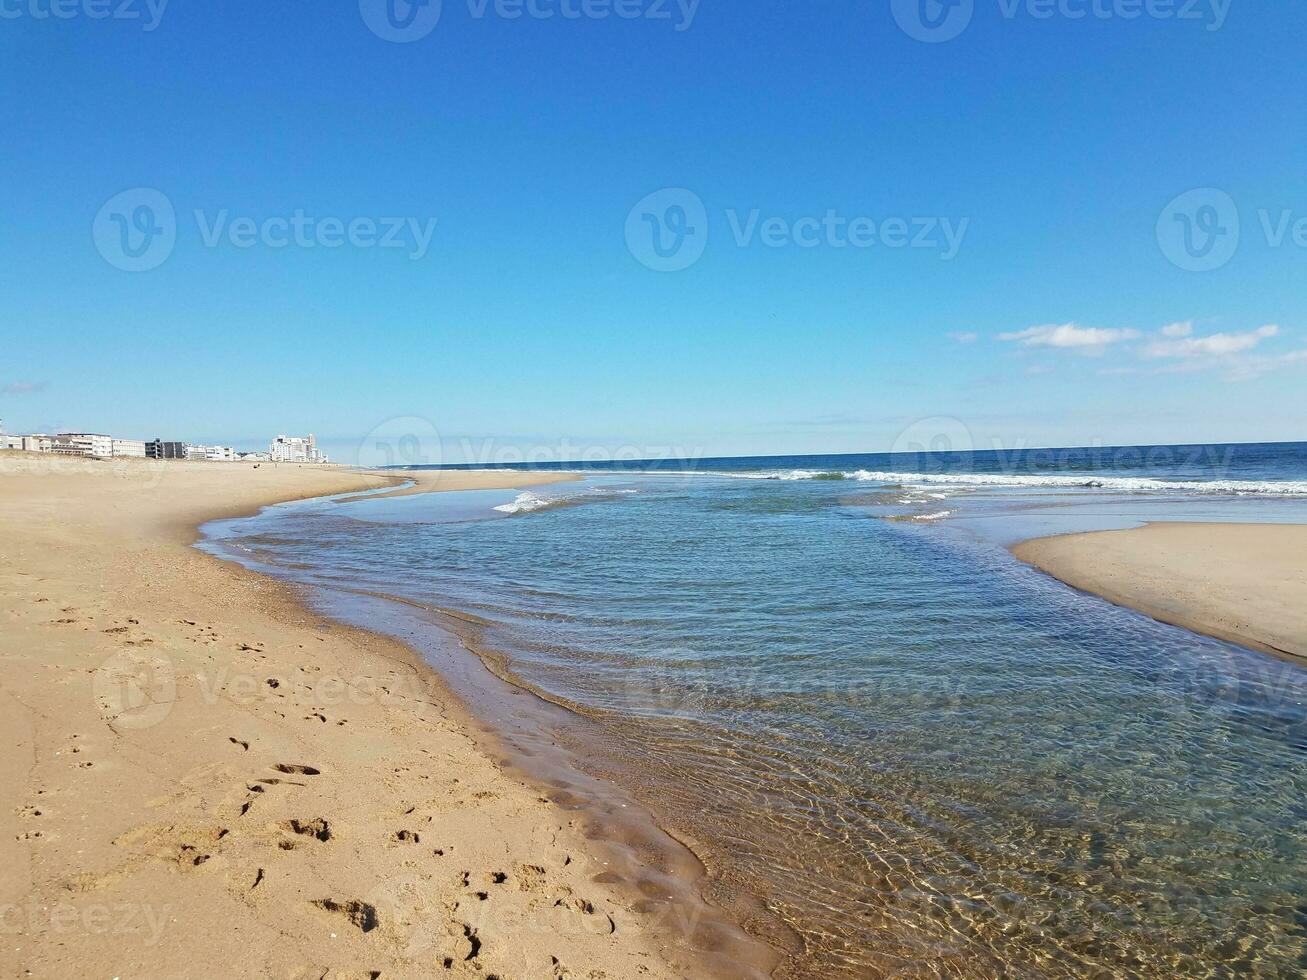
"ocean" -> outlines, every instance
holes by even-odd
[[[1101,448],[994,453],[768,457],[542,466],[585,470],[581,481],[538,488],[288,504],[210,526],[207,548],[308,587],[323,610],[384,629],[379,608],[442,610],[467,625],[462,637],[497,674],[570,712],[576,727],[549,722],[581,770],[616,781],[694,848],[708,867],[707,894],[788,951],[780,976],[1294,977],[1307,967],[1307,668],[1184,631],[1070,589],[1012,558],[1005,546],[1034,534],[1135,525],[1144,520],[1307,521],[1307,444]]]

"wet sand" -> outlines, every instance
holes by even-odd
[[[2,453],[0,457],[0,724],[7,749],[0,758],[0,780],[6,788],[0,857],[0,970],[6,975],[183,977],[214,973],[287,977],[692,977],[734,972],[670,931],[659,907],[627,887],[636,854],[617,867],[613,850],[595,845],[593,823],[490,755],[456,698],[408,645],[325,619],[309,610],[291,588],[192,549],[200,522],[250,512],[275,501],[384,488],[396,477],[333,468],[124,460],[102,462]],[[530,474],[468,474],[476,488],[529,486]],[[440,489],[458,489],[460,474],[442,473]]]
[[[1156,522],[1134,529],[1071,534],[1030,540],[1013,547],[1014,555],[1072,586],[1174,625],[1281,656],[1307,657],[1307,525]]]
[[[442,491],[522,488],[574,481],[579,478],[577,474],[561,472],[531,472],[496,470],[413,470],[400,472],[405,482],[412,482],[411,486],[400,486],[395,489],[380,493],[369,494],[370,499],[410,496]],[[359,498],[342,498],[339,502],[346,503]]]

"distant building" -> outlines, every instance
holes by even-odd
[[[112,439],[112,453],[114,457],[125,457],[142,458],[146,457],[146,443],[142,440],[116,439]]]
[[[87,433],[61,433],[53,438],[51,452],[62,455],[85,456],[110,459],[113,455],[113,438],[107,435]]]
[[[314,434],[310,434],[306,437],[297,437],[280,435],[271,443],[269,455],[272,461],[298,463],[326,463],[328,458],[317,450]]]
[[[219,461],[235,461],[236,456],[234,448],[221,446],[191,445],[187,451],[187,458],[194,460]]]
[[[37,433],[22,435],[7,434],[0,430],[0,449],[9,449],[105,459],[116,457],[186,459],[186,443],[165,443],[157,439],[150,443],[140,440],[115,438],[104,434],[67,432],[51,435]]]
[[[157,438],[153,441],[146,443],[146,457],[154,459],[188,459],[188,445],[183,442],[165,442]]]
[[[25,435],[4,433],[3,422],[0,422],[0,449],[20,450],[31,452],[53,452],[54,444],[54,437],[42,434],[33,434]]]
[[[15,435],[5,433],[0,423],[0,451],[6,449],[53,453],[61,455],[103,458],[121,457],[163,460],[197,460],[221,462],[265,462],[326,463],[328,458],[317,450],[315,436],[297,437],[279,435],[272,444],[269,452],[238,452],[231,446],[193,444],[179,441],[121,439],[97,433],[74,433]]]

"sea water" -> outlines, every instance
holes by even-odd
[[[709,895],[730,908],[749,895],[795,934],[783,976],[1300,976],[1307,968],[1307,675],[1302,666],[1173,628],[1065,587],[1012,558],[1003,546],[1023,536],[1163,519],[1307,521],[1307,445],[1249,447],[1147,447],[1133,452],[1080,450],[1042,456],[784,457],[616,467],[551,487],[285,505],[214,528],[214,548],[327,593],[366,592],[473,614],[480,622],[478,643],[502,657],[510,677],[583,715],[604,737],[590,745],[593,768],[622,782],[699,848],[710,870]]]

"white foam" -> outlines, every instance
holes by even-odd
[[[1307,481],[1242,481],[1238,480],[1176,481],[1137,477],[1117,477],[1090,475],[933,474],[858,470],[851,477],[856,480],[891,483],[966,486],[997,486],[1063,488],[1089,488],[1128,491],[1150,491],[1235,494],[1307,495]]]
[[[765,471],[756,473],[738,472],[728,472],[711,474],[716,475],[735,477],[744,479],[763,480],[796,481],[815,479],[821,475],[838,471],[792,469],[788,470]],[[844,476],[849,479],[848,474]]]
[[[936,513],[917,515],[912,515],[910,519],[918,521],[931,521],[940,520],[949,516],[953,511],[945,510]]]
[[[554,507],[582,503],[591,498],[611,499],[640,492],[635,488],[610,488],[595,486],[588,486],[584,488],[577,487],[571,490],[556,490],[545,498],[529,491],[520,492],[512,502],[495,506],[494,511],[509,514],[529,513]]]
[[[526,513],[543,509],[558,503],[558,500],[545,500],[528,491],[520,493],[512,502],[493,507],[495,511],[511,514]]]
[[[1165,480],[1141,477],[1118,477],[1088,474],[1025,475],[1019,474],[951,473],[931,473],[858,470],[844,473],[847,480],[907,485],[928,485],[934,490],[953,488],[957,490],[980,486],[1048,488],[1089,488],[1133,492],[1150,491],[1236,495],[1253,494],[1307,496],[1307,481],[1183,480]],[[717,473],[713,475],[748,479],[793,481],[810,480],[832,471],[795,469],[748,473]]]

